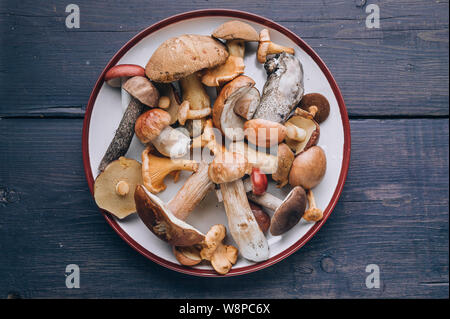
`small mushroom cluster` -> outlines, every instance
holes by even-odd
[[[320,133],[320,124],[328,118],[330,105],[324,96],[318,93],[304,94],[303,68],[293,49],[271,42],[269,31],[265,28],[258,33],[252,26],[241,21],[229,21],[218,27],[211,36],[197,35],[183,35],[166,40],[155,50],[144,68],[137,65],[116,65],[106,72],[104,79],[112,88],[121,88],[123,116],[115,135],[100,163],[94,194],[97,205],[121,219],[135,212],[154,235],[171,245],[174,254],[179,263],[185,266],[193,266],[203,262],[209,262],[218,274],[227,274],[237,261],[238,255],[255,262],[267,260],[270,255],[266,232],[278,237],[293,228],[302,218],[310,223],[321,220],[323,213],[316,205],[312,189],[322,180],[326,170],[325,152],[317,145]],[[229,225],[213,225],[205,235],[185,221],[207,194],[214,189],[219,202],[223,202]],[[244,59],[246,42],[258,42],[257,61],[263,63],[268,77],[261,94],[256,88],[254,80],[245,75]],[[176,183],[182,170],[193,172],[177,194],[166,204],[156,195],[166,189],[165,178],[170,174]],[[125,157],[134,134],[145,147],[140,162]],[[293,188],[283,200],[267,192],[269,177],[280,188],[289,185]],[[207,148],[212,156],[211,162],[186,159],[197,148]],[[213,104],[205,87],[216,87],[217,95]],[[225,243],[227,227],[237,247]],[[276,147],[276,156],[259,148]],[[227,147],[221,144],[223,136],[229,142]],[[274,214],[268,214],[265,209],[273,210]]]

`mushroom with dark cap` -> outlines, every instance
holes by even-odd
[[[271,43],[269,32],[267,29],[264,29],[260,31],[259,38],[259,44],[258,48],[257,55],[258,62],[263,63],[265,63],[268,55],[281,53],[284,52],[288,53],[293,55],[295,52],[293,48],[279,45],[272,42]]]
[[[317,146],[313,146],[306,151],[298,155],[293,162],[289,175],[289,184],[292,186],[301,186],[306,189],[310,189],[318,185],[325,175],[327,163],[325,154],[321,147]]]
[[[151,142],[160,153],[168,157],[182,157],[189,151],[191,142],[190,138],[181,132],[180,130],[174,129],[169,125],[171,118],[170,114],[161,109],[155,108],[144,113],[136,120],[135,127],[135,132],[140,141],[145,144]]]
[[[185,222],[184,221],[200,201],[206,196],[207,192],[213,189],[214,185],[210,180],[208,176],[208,165],[205,163],[200,163],[198,170],[188,178],[184,185],[170,201],[165,205],[157,196],[153,194],[142,185],[138,186],[135,193],[136,208],[139,216],[147,227],[159,238],[176,246],[192,246],[198,244],[204,240],[204,234]]]
[[[240,113],[250,117],[259,104],[259,94],[251,93],[255,84],[254,80],[246,76],[241,75],[225,85],[220,92],[213,106],[212,117],[214,125],[217,128],[228,138],[232,140],[240,140],[244,139],[244,118],[240,116],[234,111],[236,106],[240,104],[240,100],[244,99],[247,110]]]
[[[304,95],[300,103],[299,107],[304,110],[312,114],[315,120],[319,124],[323,122],[328,118],[330,111],[330,105],[326,97],[319,93],[311,93]]]
[[[294,55],[283,53],[275,56],[267,61],[264,66],[268,75],[268,78],[264,86],[260,103],[253,117],[255,119],[262,119],[280,123],[284,123],[291,112],[298,104],[302,98],[304,92],[303,75],[303,68],[301,62]]]
[[[225,63],[214,68],[206,70],[202,77],[203,84],[210,86],[220,86],[227,82],[232,80],[239,75],[243,73],[245,67],[244,62],[245,42],[258,42],[259,38],[258,34],[254,28],[245,22],[234,20],[225,23],[218,27],[212,34],[212,37],[226,40],[229,56]]]
[[[141,168],[141,164],[134,160],[121,157],[119,159],[110,163],[96,179],[94,185],[94,196],[96,203],[100,208],[105,210],[117,217],[121,219],[131,214],[136,212],[136,208],[134,200],[134,193],[136,186],[142,183]]]
[[[272,217],[270,227],[270,233],[275,236],[281,235],[289,230],[299,222],[305,212],[307,200],[305,190],[301,187],[298,186],[293,188],[289,194],[282,200],[271,194],[266,192],[264,195],[259,196],[249,192],[247,195],[250,200],[274,211],[274,215]],[[244,184],[246,186],[246,190],[251,187],[251,182],[245,179]]]

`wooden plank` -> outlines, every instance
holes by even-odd
[[[58,116],[79,117],[83,116],[90,92],[100,72],[117,50],[137,32],[161,19],[180,12],[216,6],[245,10],[262,15],[281,23],[305,39],[320,55],[333,73],[344,95],[350,116],[448,116],[448,2],[438,1],[378,1],[381,15],[381,28],[368,30],[365,26],[365,8],[358,6],[359,1],[335,1],[326,5],[316,1],[279,1],[276,6],[262,5],[260,1],[238,1],[178,2],[129,0],[113,5],[104,1],[77,1],[81,11],[81,29],[65,29],[65,4],[49,1],[37,6],[36,1],[9,1],[0,11],[0,27],[10,31],[0,34],[2,49],[0,64],[0,99],[0,116]]]
[[[81,137],[82,121],[78,119],[0,119],[0,126],[0,245],[0,298],[13,293],[25,297],[65,297],[190,298],[310,298],[317,297],[340,298],[388,298],[425,297],[448,298],[448,196],[449,188],[448,119],[372,120],[351,120],[353,141],[350,171],[342,197],[331,217],[317,235],[299,251],[272,267],[246,276],[219,280],[189,277],[163,268],[142,257],[116,235],[100,215],[90,194],[85,180],[81,156]],[[64,266],[72,263],[79,264],[81,271],[81,289],[65,289]],[[371,263],[379,265],[381,273],[381,289],[367,289],[365,285],[365,267]]]

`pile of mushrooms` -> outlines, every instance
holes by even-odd
[[[209,262],[218,274],[227,274],[240,256],[254,262],[260,262],[269,259],[270,251],[266,235],[280,236],[294,228],[302,218],[307,222],[315,222],[323,218],[323,211],[317,207],[312,189],[320,183],[326,173],[326,155],[319,145],[320,124],[326,120],[330,112],[330,106],[326,98],[318,93],[304,94],[303,67],[293,48],[273,43],[267,29],[257,31],[250,25],[241,21],[228,21],[214,30],[211,36],[197,35],[183,35],[165,40],[153,53],[144,68],[136,65],[117,65],[106,72],[104,80],[113,88],[121,88],[123,118],[99,166],[99,174],[95,182],[94,198],[99,207],[122,219],[135,212],[153,234],[170,245],[177,261],[187,267]],[[224,225],[212,225],[206,235],[185,221],[208,193],[213,189],[219,201],[223,203],[228,223]],[[261,94],[255,86],[255,81],[243,73],[246,42],[258,42],[257,62],[263,63],[267,74],[267,80]],[[170,202],[164,203],[157,195],[166,189],[165,178],[170,175],[176,183],[182,170],[192,173]],[[141,155],[141,162],[125,157],[134,134],[145,147]],[[292,189],[285,198],[279,198],[266,191],[271,180],[280,188],[290,185]],[[210,161],[189,159],[195,149],[206,149],[212,155]],[[213,104],[206,90],[207,86],[216,87],[218,93]],[[237,246],[225,244],[227,231]],[[276,150],[275,154],[267,152],[267,147]]]

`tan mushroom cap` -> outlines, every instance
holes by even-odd
[[[171,119],[170,114],[164,110],[155,108],[147,111],[139,116],[135,124],[135,132],[140,141],[145,144],[148,143],[158,136],[165,127],[169,126]]]
[[[240,21],[236,20],[232,20],[224,23],[215,30],[212,34],[213,37],[218,38],[225,40],[239,40],[257,42],[259,41],[259,35],[253,27],[247,23]]]
[[[182,35],[182,36],[171,38],[162,43],[153,54],[147,64],[145,69],[145,73],[150,80],[157,82],[162,82],[166,83],[178,80],[205,68],[210,68],[224,63],[228,57],[228,52],[226,48],[223,44],[209,36],[197,35]]]
[[[291,150],[285,143],[278,144],[278,155],[277,153],[278,160],[277,171],[272,174],[272,179],[278,183],[276,187],[280,188],[284,187],[288,182],[290,169],[295,158],[294,154]]]
[[[281,235],[289,230],[297,224],[300,220],[305,212],[307,200],[305,191],[302,187],[298,186],[292,189],[283,202],[278,208],[275,212],[271,220],[270,232],[273,236],[277,236]]]
[[[130,94],[137,99],[142,103],[150,107],[156,107],[158,104],[159,96],[159,92],[155,87],[146,77],[142,76],[134,76],[126,81],[122,87]]]
[[[174,216],[165,206],[163,202],[155,195],[150,192],[142,185],[138,185],[135,192],[134,196],[136,204],[136,209],[139,216],[146,226],[160,239],[176,246],[192,246],[204,241],[204,235],[199,231],[190,225]]]
[[[297,156],[292,164],[291,170],[289,176],[289,184],[292,186],[301,186],[306,189],[310,189],[313,188],[320,183],[325,174],[327,165],[326,156],[324,152],[321,147],[317,146],[313,146],[306,151],[302,153]]]
[[[119,159],[110,163],[100,175],[96,178],[94,186],[94,197],[97,204],[100,208],[105,210],[117,217],[121,219],[131,214],[136,212],[136,207],[134,199],[134,192],[137,185],[142,183],[141,168],[141,164],[133,159],[128,159],[124,157],[120,157]],[[128,186],[128,191],[125,185],[125,182]]]

